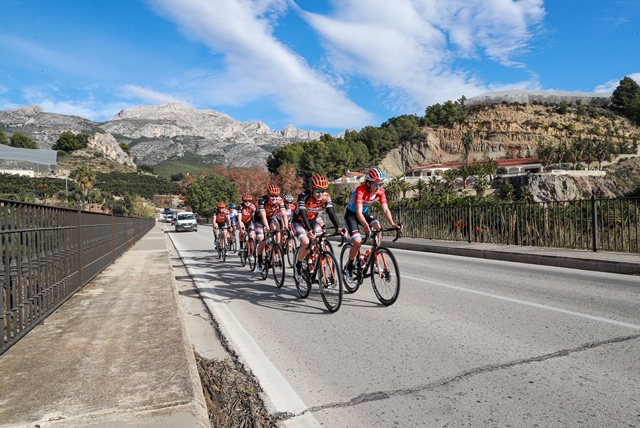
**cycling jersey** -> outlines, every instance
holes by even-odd
[[[367,212],[370,206],[377,198],[383,206],[387,201],[386,194],[384,188],[382,187],[371,193],[368,189],[366,184],[362,184],[354,189],[351,194],[346,209],[357,213],[357,204],[362,204],[362,211],[363,213]]]
[[[255,216],[255,220],[261,224],[263,223],[260,216],[260,212],[264,211],[266,215],[267,219],[274,218],[280,211],[285,209],[284,200],[280,197],[274,198],[273,200],[267,195],[263,195],[258,201],[258,207]]]
[[[231,222],[231,224],[235,226],[236,225],[238,224],[238,211],[234,208],[233,208],[229,210],[229,215]]]
[[[322,193],[320,199],[316,199],[313,191],[303,191],[298,197],[297,206],[293,216],[293,222],[298,224],[301,223],[304,225],[304,229],[308,230],[312,230],[313,227],[311,223],[317,218],[320,211],[325,208],[335,228],[339,228],[339,223],[332,204],[331,198],[328,192]]]
[[[219,224],[228,222],[226,220],[229,215],[229,211],[225,208],[222,209],[218,208],[215,213],[215,222]]]
[[[328,192],[323,193],[319,201],[314,196],[313,192],[305,191],[298,196],[297,206],[294,215],[294,220],[301,220],[301,215],[303,215],[303,209],[308,220],[314,219],[322,209],[326,208],[333,207],[331,198]]]
[[[255,205],[253,203],[249,203],[247,204],[243,204],[240,212],[241,222],[246,223],[252,220],[252,217],[257,210]]]

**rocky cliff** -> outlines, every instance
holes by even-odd
[[[322,132],[310,130],[301,130],[289,125],[281,131],[273,131],[265,123],[258,121],[240,122],[223,113],[212,110],[200,110],[180,104],[174,103],[156,106],[141,106],[121,111],[108,121],[100,123],[79,117],[49,113],[37,106],[29,106],[17,109],[0,111],[0,128],[10,135],[19,131],[33,138],[41,148],[51,148],[63,131],[84,132],[93,135],[100,132],[110,135],[119,143],[125,142],[130,145],[132,156],[137,158],[139,164],[154,165],[173,157],[183,157],[187,151],[205,157],[213,158],[222,163],[233,166],[264,165],[271,149],[298,141],[304,141],[321,138]],[[107,141],[99,137],[96,144]],[[111,149],[105,147],[106,153]]]

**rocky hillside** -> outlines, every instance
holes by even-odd
[[[409,171],[412,166],[429,162],[439,162],[460,161],[464,151],[462,143],[463,136],[470,131],[474,136],[469,157],[473,160],[481,160],[484,155],[494,159],[504,157],[508,152],[526,156],[530,154],[535,156],[537,145],[541,142],[557,145],[562,141],[569,143],[573,138],[607,138],[615,144],[626,142],[631,145],[635,142],[640,142],[640,128],[624,117],[618,116],[603,108],[581,104],[563,107],[559,105],[490,103],[486,104],[476,104],[468,108],[468,122],[453,128],[424,128],[425,139],[419,143],[407,144],[394,149],[384,160],[382,164],[393,176]]]
[[[99,133],[110,135],[119,143],[127,143],[138,164],[155,165],[167,159],[182,157],[187,151],[217,162],[233,166],[264,165],[272,148],[298,141],[318,139],[322,132],[301,130],[290,125],[281,131],[274,131],[261,121],[240,122],[225,114],[210,110],[200,110],[176,103],[163,105],[136,107],[122,111],[106,122],[94,122],[80,117],[48,113],[38,106],[29,106],[17,109],[0,111],[0,129],[11,135],[16,132],[22,132],[35,140],[41,148],[50,149],[63,131],[84,132],[92,135]]]

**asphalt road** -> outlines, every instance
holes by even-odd
[[[239,258],[232,253],[224,264],[214,257],[211,229],[203,226],[197,233],[170,233],[173,241],[230,343],[261,383],[273,412],[292,415],[288,425],[340,427],[458,427],[462,426],[485,427],[615,427],[640,426],[640,277],[406,251],[394,250],[402,271],[402,286],[398,302],[389,308],[379,305],[368,281],[353,295],[345,294],[341,309],[333,315],[326,311],[316,286],[307,300],[298,298],[289,270],[284,288],[277,290],[271,277],[264,281],[239,264]]]

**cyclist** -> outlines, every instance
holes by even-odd
[[[323,175],[319,174],[315,174],[310,180],[308,191],[303,191],[298,197],[296,209],[293,216],[293,229],[297,236],[300,243],[294,274],[297,281],[301,281],[301,275],[302,263],[308,252],[308,247],[310,239],[314,239],[317,233],[321,233],[325,224],[323,220],[319,215],[320,210],[325,209],[328,215],[335,228],[345,235],[345,230],[340,228],[338,218],[333,207],[331,198],[327,190],[329,184],[327,178]]]
[[[258,258],[257,262],[258,268],[258,272],[262,272],[262,268],[263,254],[266,243],[264,240],[265,235],[265,231],[271,230],[275,231],[280,229],[280,225],[277,213],[281,214],[282,221],[284,229],[288,228],[288,224],[284,202],[280,195],[281,190],[279,186],[272,184],[268,186],[267,194],[259,198],[257,211],[254,218],[255,222],[255,228],[259,243],[258,248]]]
[[[229,236],[228,231],[231,226],[229,212],[226,208],[226,203],[223,201],[219,201],[217,204],[217,209],[214,214],[214,229],[213,229],[215,240],[215,249],[218,249],[218,230],[221,229],[225,235],[227,241],[228,243]]]
[[[251,194],[242,194],[242,204],[239,216],[240,218],[239,224],[240,234],[240,247],[241,251],[243,248],[246,230],[250,230],[252,240],[255,239],[254,224],[253,217],[257,210],[256,206],[252,203],[252,199],[253,199]]]
[[[230,238],[229,243],[231,247],[235,239],[235,232],[238,227],[238,212],[236,209],[236,205],[234,202],[230,202],[229,205],[230,229],[229,232]]]
[[[360,250],[362,243],[362,239],[360,234],[359,225],[362,225],[366,234],[370,233],[372,228],[380,228],[380,223],[369,210],[370,205],[377,199],[379,200],[386,220],[395,228],[402,229],[402,225],[397,224],[393,219],[391,212],[388,207],[386,195],[384,188],[384,182],[386,178],[386,173],[380,168],[375,167],[369,169],[365,174],[365,183],[355,188],[348,201],[344,216],[347,228],[351,236],[352,244],[349,254],[349,259],[345,268],[345,273],[349,276],[353,276],[354,261]]]

